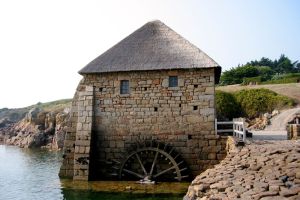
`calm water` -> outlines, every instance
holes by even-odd
[[[17,147],[0,145],[0,200],[42,200],[40,199],[55,200],[63,199],[72,200],[114,199],[123,200],[131,199],[148,200],[152,199],[167,200],[165,199],[177,200],[181,199],[189,183],[180,184],[178,183],[166,184],[160,184],[156,186],[150,186],[140,185],[130,182],[75,182],[68,180],[60,180],[57,174],[58,174],[62,156],[60,152],[52,152],[37,150],[21,149]],[[131,191],[126,191],[125,188],[129,185],[132,187]],[[175,191],[178,194],[169,194]],[[152,193],[160,193],[159,195]]]

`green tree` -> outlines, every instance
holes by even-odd
[[[243,82],[243,78],[248,77],[254,77],[259,75],[259,71],[257,68],[253,66],[246,65],[244,66],[240,66],[224,72],[221,77],[220,82],[225,85],[232,84],[239,84]]]
[[[222,85],[235,84],[239,84],[243,82],[244,78],[253,78],[257,77],[261,78],[262,81],[266,81],[271,80],[273,76],[276,76],[284,74],[291,73],[300,72],[300,64],[297,62],[299,61],[293,62],[287,57],[283,53],[278,60],[275,59],[274,61],[268,58],[263,57],[259,60],[250,61],[245,65],[234,67],[222,73],[220,81],[221,86]]]
[[[296,64],[295,63],[295,68],[297,72],[300,72],[300,63],[298,63],[298,60]]]
[[[272,67],[266,66],[259,66],[255,67],[257,68],[259,76],[261,76],[262,81],[266,81],[271,79],[274,73],[274,71],[270,68]]]
[[[290,59],[283,54],[282,54],[278,60],[275,60],[275,64],[274,69],[275,72],[280,74],[285,73],[290,73],[295,71],[294,69],[294,65]]]
[[[239,117],[240,117],[240,109],[241,111],[239,104],[237,103],[235,98],[233,94],[217,90],[216,93],[216,111],[217,119],[220,120],[232,120],[232,118]]]

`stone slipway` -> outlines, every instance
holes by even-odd
[[[213,168],[207,170],[196,177],[190,186],[184,200],[228,200],[241,199],[246,200],[250,199],[273,200],[283,200],[288,199],[293,200],[300,199],[300,141],[287,140],[285,141],[253,141],[242,148],[234,148],[230,150],[226,158]]]

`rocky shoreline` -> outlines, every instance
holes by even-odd
[[[207,170],[195,178],[189,188],[184,200],[230,200],[234,199],[253,200],[257,199],[266,200],[283,200],[288,199],[292,200],[300,199],[300,140],[287,140],[285,141],[253,141],[243,147],[237,148],[232,148],[229,152],[226,158],[213,168]]]
[[[27,113],[23,119],[17,122],[13,122],[6,119],[2,120],[0,128],[0,144],[13,145],[18,146],[22,148],[38,148],[57,149],[61,149],[63,146],[65,132],[64,128],[65,129],[69,115],[69,109],[65,109],[61,111],[49,111],[47,112],[41,109],[37,108],[33,108]]]

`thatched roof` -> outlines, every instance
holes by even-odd
[[[219,78],[221,69],[217,63],[202,51],[163,23],[159,21],[153,21],[147,23],[127,37],[111,48],[95,59],[78,72],[81,74],[102,73],[109,72],[132,71],[157,70],[202,68],[216,68],[216,77],[217,83]]]

